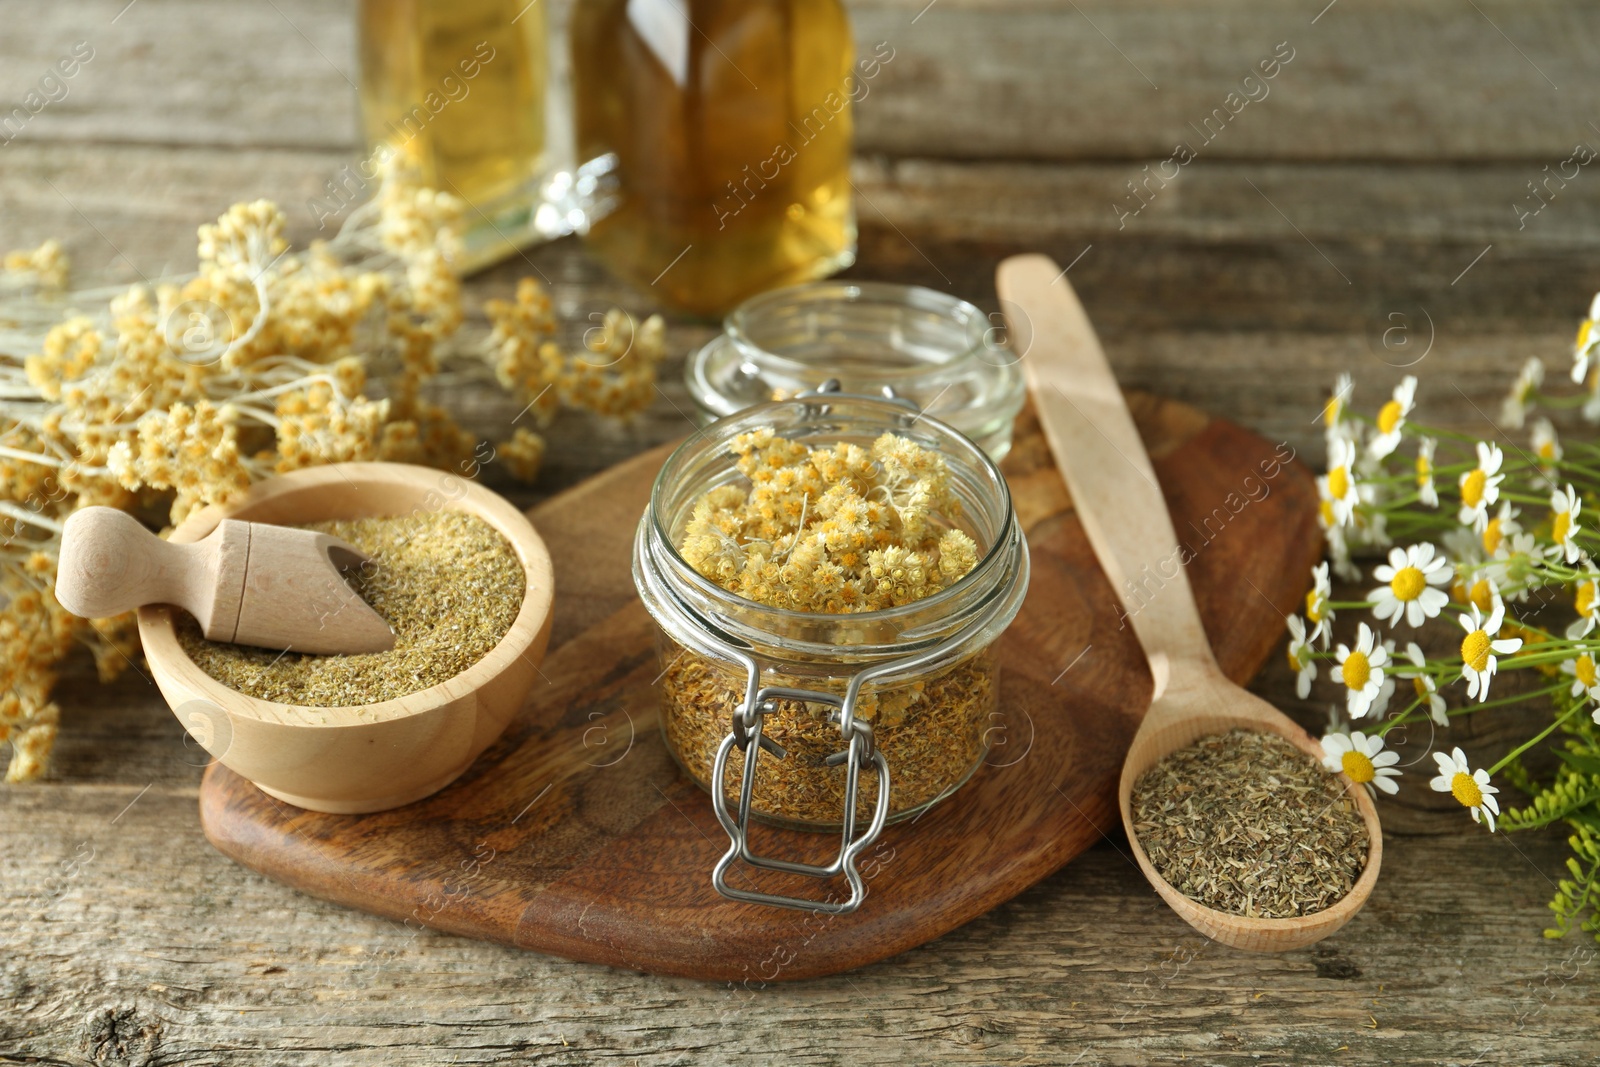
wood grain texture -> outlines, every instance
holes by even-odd
[[[855,167],[863,230],[861,262],[849,276],[932,284],[995,309],[992,270],[1004,255],[1039,250],[1068,265],[1122,382],[1219,412],[1319,463],[1323,444],[1316,415],[1340,370],[1356,372],[1356,402],[1373,410],[1404,373],[1421,375],[1420,410],[1434,424],[1486,436],[1522,358],[1539,354],[1557,382],[1568,360],[1574,321],[1600,286],[1600,269],[1590,251],[1600,239],[1600,181],[1575,183],[1520,232],[1510,202],[1532,173],[1522,164],[1466,168],[1348,164],[1266,165],[1198,162],[1146,212],[1118,232],[1108,199],[1128,173],[1127,166],[865,162]],[[58,235],[87,274],[136,281],[144,274],[192,267],[195,226],[236,200],[266,196],[285,204],[297,242],[317,235],[305,201],[344,160],[339,153],[25,145],[5,146],[0,191],[6,245],[22,245]],[[503,478],[491,482],[525,506],[685,430],[694,408],[681,383],[681,358],[711,335],[710,325],[674,318],[657,401],[627,428],[572,415],[555,426],[545,477],[534,494]],[[608,277],[573,240],[542,247],[472,280],[469,301],[508,296],[520,276],[545,278],[574,334],[612,303],[641,312],[654,308],[651,296]],[[494,389],[456,387],[438,392],[471,428],[491,439],[505,438],[522,405]]]
[[[1594,138],[1589,107],[1600,80],[1589,58],[1600,45],[1600,22],[1584,0],[1480,0],[1474,6],[1443,0],[1342,0],[1332,7],[1261,0],[1136,0],[850,0],[849,8],[860,53],[884,43],[893,53],[858,104],[860,149],[902,157],[1163,160],[1181,139],[1218,159],[1560,160],[1577,140]],[[0,98],[10,108],[79,40],[94,48],[94,56],[68,84],[68,95],[31,117],[18,139],[264,147],[356,148],[354,3],[299,0],[219,7],[211,0],[109,0],[43,5],[7,0],[0,7],[8,38]],[[1285,42],[1295,58],[1206,144],[1195,131]],[[555,4],[558,21],[572,0]]]
[[[889,828],[862,860],[869,900],[852,916],[809,916],[721,900],[708,875],[725,844],[707,796],[672,763],[656,725],[658,667],[649,617],[630,595],[631,514],[642,513],[663,453],[649,453],[536,509],[531,517],[549,542],[558,573],[586,573],[602,597],[557,591],[557,616],[575,610],[586,624],[561,626],[572,637],[549,654],[528,707],[496,745],[450,788],[414,806],[357,818],[321,816],[279,804],[219,765],[208,773],[200,795],[205,833],[227,856],[314,895],[426,926],[631,969],[731,982],[793,980],[848,970],[902,952],[961,925],[1025,889],[1097,841],[1115,821],[1115,785],[1131,732],[1149,699],[1149,677],[1132,632],[1120,627],[1115,601],[1048,462],[1041,463],[1038,423],[1028,420],[1011,461],[1034,562],[1028,598],[1001,643],[1000,718],[987,763],[957,795],[912,822]],[[1241,682],[1254,673],[1277,638],[1282,613],[1298,601],[1317,550],[1313,486],[1303,466],[1284,466],[1262,483],[1261,468],[1275,457],[1272,443],[1178,405],[1146,400],[1144,425],[1167,484],[1184,487],[1180,522],[1205,523],[1243,481],[1267,487],[1261,499],[1213,526],[1196,579],[1223,669]],[[838,847],[833,835],[773,831],[760,834],[757,850],[816,864]],[[735,885],[814,896],[822,887],[735,870]],[[1245,559],[1265,571],[1255,590],[1236,579]],[[784,945],[797,925],[807,931],[803,949]],[[596,618],[597,606],[620,603],[620,609]]]
[[[1565,854],[1560,832],[1488,837],[1409,768],[1399,796],[1382,801],[1385,873],[1361,922],[1314,949],[1255,958],[1206,945],[1160,906],[1121,852],[1120,840],[1100,844],[1023,895],[924,947],[847,975],[745,991],[642,976],[418,929],[306,897],[220,857],[204,840],[194,815],[201,770],[209,758],[188,740],[141,667],[102,687],[86,653],[65,663],[63,722],[50,779],[0,792],[0,1062],[323,1067],[329,1064],[1577,1064],[1595,1062],[1593,1022],[1600,1007],[1593,946],[1538,938]],[[1120,379],[1225,414],[1320,463],[1319,397],[1342,369],[1356,372],[1358,403],[1373,406],[1403,372],[1377,341],[1390,313],[1422,305],[1439,323],[1433,354],[1415,368],[1428,418],[1483,435],[1522,356],[1540,353],[1553,371],[1565,363],[1575,317],[1599,285],[1597,186],[1586,172],[1522,231],[1516,229],[1514,197],[1591,130],[1592,66],[1541,98],[1536,74],[1473,8],[1455,0],[1176,5],[1136,42],[1180,63],[1224,65],[1255,42],[1255,26],[1300,18],[1321,40],[1324,29],[1354,43],[1301,56],[1181,180],[1118,232],[1109,200],[1195,115],[1144,119],[1182,84],[1150,69],[1116,9],[1140,6],[1062,0],[891,0],[877,10],[916,29],[920,48],[961,61],[903,65],[860,110],[863,275],[933,282],[994,308],[988,285],[998,257],[1043,248],[1071,268]],[[305,202],[356,156],[354,91],[270,6],[146,0],[0,1],[0,101],[9,107],[74,40],[94,39],[98,57],[0,158],[0,245],[30,245],[56,235],[80,266],[125,280],[193,265],[195,228],[235,201],[267,195],[287,207],[297,243],[316,232]],[[564,418],[553,428],[545,473],[536,489],[495,483],[524,506],[686,431],[675,362],[664,369],[663,396],[625,430]],[[1077,104],[1120,59],[1108,44],[1095,62],[1023,67],[1038,41],[1015,41],[1010,55],[978,51],[984,34],[1010,32],[973,13],[1087,14],[1163,86],[1154,92],[1127,67],[1125,104],[1090,112]],[[543,272],[565,315],[624,301],[639,310],[648,294],[628,293],[567,241],[473,281],[468,297],[505,296],[518,275]],[[1477,3],[1546,72],[1546,56],[1594,54],[1594,15],[1575,3]],[[1445,734],[1406,742],[1458,745],[1486,764],[1540,727],[1540,706],[1458,720]],[[1275,655],[1251,688],[1315,732],[1337,689],[1324,679],[1306,701]],[[338,65],[350,5],[275,0]],[[441,396],[484,435],[501,435],[519,406],[491,389],[450,389]],[[1142,157],[1086,160],[1081,145],[1125,130]],[[1359,285],[1351,288],[1243,179],[1253,182]],[[667,336],[675,358],[709,333],[704,324],[673,320]],[[987,112],[960,98],[967,78],[1006,88]],[[1022,158],[984,163],[973,135],[1023,146]],[[1235,77],[1188,79],[1204,114]],[[877,158],[889,137],[936,158]],[[1451,33],[1385,34],[1385,26],[1451,26]],[[1283,152],[1320,152],[1300,164],[1272,163]],[[1368,586],[1336,587],[1335,600],[1361,599]],[[1447,166],[1405,152],[1443,151]],[[1528,30],[1555,25],[1553,45]]]

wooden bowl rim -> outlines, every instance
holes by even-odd
[[[414,491],[424,479],[452,479],[465,489],[458,497],[441,502],[440,510],[461,510],[487,521],[510,542],[525,572],[524,601],[506,634],[489,652],[462,672],[422,690],[370,704],[323,707],[269,701],[234,690],[199,668],[177,641],[172,607],[154,604],[138,609],[138,624],[145,655],[184,686],[233,715],[296,728],[324,729],[387,723],[433,711],[478,690],[528,652],[549,621],[553,600],[553,567],[546,544],[526,516],[497,493],[453,471],[391,462],[348,462],[307,468],[265,479],[228,504],[210,506],[185,518],[169,537],[183,544],[204,538],[223,519],[279,497],[337,483],[389,484]]]
[[[1138,865],[1159,894],[1181,918],[1214,939],[1241,949],[1256,951],[1291,950],[1316,941],[1340,929],[1365,905],[1377,881],[1383,853],[1383,836],[1374,798],[1360,785],[1341,772],[1331,772],[1341,779],[1363,820],[1370,838],[1367,859],[1360,876],[1343,897],[1327,908],[1307,915],[1281,918],[1252,917],[1213,908],[1183,894],[1156,870],[1132,829],[1131,794],[1137,775],[1125,774],[1119,785],[1119,800],[1130,846]],[[1280,722],[1242,716],[1233,728],[1267,732],[1283,737],[1321,764],[1325,754],[1320,742],[1287,716]],[[1179,745],[1148,761],[1147,768],[1184,745]],[[1210,736],[1228,731],[1218,729],[1199,736]]]

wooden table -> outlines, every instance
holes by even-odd
[[[403,927],[304,897],[225,861],[202,840],[194,806],[202,759],[140,673],[100,688],[83,656],[60,687],[63,733],[49,779],[0,792],[0,1061],[111,1064],[549,1063],[1528,1064],[1595,1062],[1596,945],[1539,938],[1565,852],[1560,836],[1487,836],[1413,770],[1400,799],[1381,804],[1388,837],[1383,877],[1365,913],[1326,943],[1279,957],[1246,956],[1205,942],[1160,905],[1114,837],[1036,888],[944,939],[857,973],[751,993],[582,965]],[[1559,374],[1575,321],[1600,283],[1600,175],[1529,191],[1583,143],[1600,146],[1600,14],[1581,0],[1294,0],[854,0],[857,39],[889,42],[895,55],[859,109],[861,262],[853,275],[934,284],[993,307],[992,266],[1012,250],[1042,249],[1067,265],[1123,380],[1238,419],[1320,463],[1320,399],[1340,369],[1357,374],[1357,402],[1371,408],[1414,360],[1428,417],[1485,435],[1520,361],[1538,354]],[[315,235],[307,201],[357,152],[351,5],[305,0],[86,0],[48,5],[0,0],[0,111],[7,111],[76,40],[95,50],[67,93],[0,149],[0,245],[17,248],[56,234],[82,268],[124,280],[192,263],[194,227],[237,200],[266,196],[287,206],[297,241]],[[684,428],[689,404],[673,367],[651,412],[625,430],[600,430],[581,417],[559,423],[539,493],[509,490],[524,505]],[[1282,41],[1294,52],[1264,99],[1245,106],[1136,216],[1126,183],[1171,154]],[[570,239],[529,253],[574,317],[616,302],[647,311],[650,299],[607,279]],[[1279,658],[1255,688],[1316,727],[1331,693],[1300,702]],[[504,398],[476,391],[451,398],[474,428],[499,435],[513,411]],[[1502,750],[1517,724],[1502,717],[1452,729],[1469,753]],[[506,294],[531,264],[517,261],[472,280],[472,298]],[[705,324],[674,322],[669,341],[677,358],[709,333]]]

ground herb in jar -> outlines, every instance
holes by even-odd
[[[869,449],[846,442],[815,449],[764,430],[737,437],[731,445],[749,485],[721,485],[698,500],[679,546],[682,557],[701,574],[747,600],[804,613],[850,614],[909,604],[947,588],[970,571],[978,559],[977,544],[952,522],[961,512],[942,456],[903,437],[884,433]],[[987,649],[914,683],[863,695],[857,714],[873,727],[875,742],[891,767],[892,813],[909,811],[937,799],[963,782],[981,758],[996,699],[994,654]],[[784,759],[763,755],[753,795],[754,809],[767,818],[798,824],[834,825],[842,818],[846,771],[823,762],[843,746],[838,726],[826,718],[832,707],[783,700],[763,719],[763,734],[788,751]],[[709,782],[716,750],[729,729],[730,714],[743,698],[744,674],[673,645],[663,649],[664,727],[671,747],[696,780]],[[768,675],[765,684],[843,692],[847,678],[794,678]],[[869,816],[877,794],[876,774],[861,775],[857,816]],[[730,798],[737,796],[743,769],[743,753],[733,751],[726,780]]]
[[[1308,915],[1326,909],[1348,893],[1365,867],[1370,843],[1365,824],[1342,781],[1284,738],[1266,733],[1239,730],[1203,738],[1165,758],[1138,778],[1131,797],[1135,833],[1155,869],[1174,887],[1195,901],[1222,912],[1258,918],[1285,918]]]
[[[205,640],[194,618],[184,615],[176,628],[180,645],[202,670],[235,690],[265,700],[316,708],[374,704],[417,692],[456,676],[486,655],[508,632],[524,600],[525,574],[511,544],[493,526],[475,516],[455,510],[436,510],[400,516],[314,523],[302,527],[341,538],[369,556],[370,563],[347,574],[353,587],[396,631],[395,647],[387,652],[358,655],[316,655],[277,651]]]

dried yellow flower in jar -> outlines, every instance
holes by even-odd
[[[683,558],[700,573],[749,600],[791,610],[835,614],[878,610],[908,604],[937,592],[963,577],[977,563],[977,545],[965,531],[947,524],[961,514],[942,456],[900,436],[884,433],[868,450],[844,441],[828,449],[815,449],[764,430],[741,435],[733,443],[740,471],[750,480],[750,487],[723,486],[709,492],[696,505],[679,548]]]
[[[885,432],[867,448],[848,442],[815,448],[762,429],[735,437],[730,445],[748,485],[721,485],[696,501],[678,546],[681,557],[698,573],[748,601],[799,612],[841,616],[905,606],[949,588],[970,572],[979,560],[978,544],[955,523],[962,511],[942,455],[901,436]],[[996,704],[996,657],[987,647],[908,683],[863,692],[855,714],[873,727],[874,741],[891,768],[891,816],[909,814],[951,792],[974,770],[985,749],[984,733]],[[774,821],[811,826],[836,826],[844,809],[846,771],[826,760],[842,748],[841,734],[826,705],[783,699],[763,716],[763,735],[785,750],[783,759],[764,758],[752,793],[755,811]],[[664,725],[669,745],[691,775],[710,782],[716,752],[745,693],[742,672],[674,645],[663,650]],[[769,676],[768,684],[843,692],[848,673],[822,679]],[[870,774],[861,776],[857,817],[869,818],[880,783]],[[736,798],[744,765],[744,753],[733,750],[726,779],[728,795]]]

